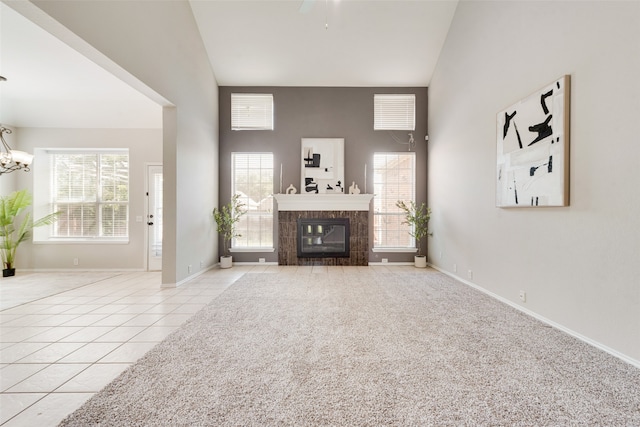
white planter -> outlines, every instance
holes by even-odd
[[[416,255],[414,258],[414,264],[416,268],[426,268],[427,266],[427,260],[425,255]]]
[[[231,268],[232,266],[232,256],[221,256],[220,259],[220,268]]]

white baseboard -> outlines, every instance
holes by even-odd
[[[233,262],[233,265],[247,265],[268,266],[277,266],[278,264],[278,262]]]
[[[405,265],[410,266],[414,266],[414,262],[368,262],[368,265],[381,266],[403,266]]]
[[[542,322],[568,334],[619,359],[640,369],[640,361],[630,357],[618,351],[585,336],[562,325],[544,317],[513,302],[507,299],[458,276],[429,263],[430,267],[435,269],[446,275],[487,295],[520,311]]]
[[[110,273],[125,272],[146,272],[146,269],[136,268],[132,268],[128,269],[124,268],[80,268],[77,267],[73,268],[45,268],[41,269],[37,268],[33,269],[16,268],[16,273],[23,272],[37,273],[60,272],[106,272]]]

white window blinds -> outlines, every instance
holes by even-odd
[[[374,94],[374,130],[415,130],[415,94]]]
[[[129,155],[127,151],[113,151],[61,152],[49,151],[51,176],[49,192],[54,211],[61,212],[48,237],[71,239],[115,239],[120,240],[128,238],[129,188]]]
[[[274,126],[273,113],[273,94],[261,94],[231,93],[231,124],[232,130],[273,130]]]

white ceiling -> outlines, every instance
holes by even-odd
[[[189,0],[218,82],[224,86],[428,86],[456,8],[458,1],[404,0],[381,1],[377,0],[301,0],[277,1],[269,0],[247,1]]]
[[[436,1],[432,0],[287,0],[281,1],[189,0],[219,85],[230,86],[428,86],[457,5],[457,0]],[[19,127],[156,128],[161,126],[161,107],[151,100],[4,4],[0,3],[0,74],[8,79],[0,84],[0,123]]]

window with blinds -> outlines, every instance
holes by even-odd
[[[415,130],[415,94],[374,94],[374,130]]]
[[[53,210],[61,212],[58,219],[53,225],[49,237],[70,240],[100,239],[107,240],[128,240],[129,204],[129,157],[128,150],[118,150],[116,151],[59,151],[48,151],[51,175],[50,186],[50,197]]]
[[[261,94],[231,93],[231,126],[232,130],[274,130],[273,99],[273,94]]]
[[[273,199],[272,195],[274,191],[274,161],[272,153],[232,153],[232,194],[239,194],[239,201],[243,203],[246,214],[242,216],[237,224],[237,231],[241,236],[233,238],[231,245],[232,249],[248,249],[273,248]]]
[[[416,159],[415,152],[407,153],[374,153],[373,169],[374,189],[374,248],[415,248],[415,240],[410,234],[411,229],[407,224],[403,224],[404,214],[396,205],[397,200],[410,201],[415,201],[415,179],[416,173],[415,169]]]

